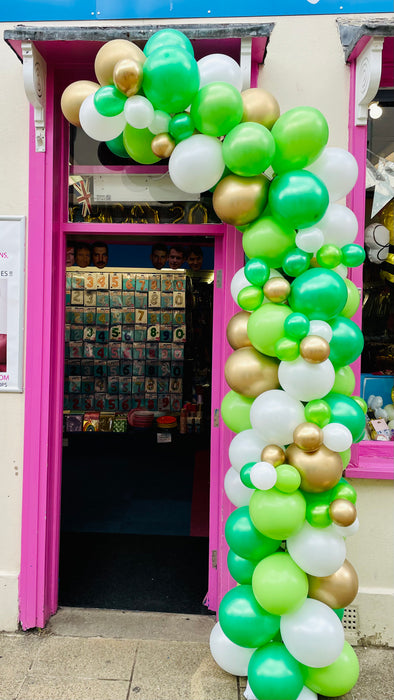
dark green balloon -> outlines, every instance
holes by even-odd
[[[171,136],[175,139],[176,143],[186,139],[193,135],[194,131],[194,123],[190,115],[186,112],[182,112],[173,116],[170,120],[168,130]]]
[[[240,584],[251,584],[254,570],[258,562],[241,557],[232,550],[230,548],[227,558],[227,566],[232,577]]]
[[[365,416],[362,409],[353,398],[345,395],[333,392],[324,397],[324,401],[328,404],[331,410],[331,418],[330,422],[334,422],[341,423],[350,429],[354,442],[359,442],[363,438],[365,431]]]
[[[194,56],[194,51],[191,43],[188,37],[179,30],[171,28],[167,28],[155,32],[148,40],[143,50],[145,55],[148,56],[154,51],[159,48],[168,47],[170,46],[183,48],[193,56]]]
[[[323,182],[309,171],[295,170],[278,176],[272,181],[269,192],[268,202],[274,216],[284,220],[290,227],[297,229],[310,227],[317,223],[324,215],[329,203],[329,197],[327,189]]]
[[[359,245],[355,244],[349,244],[344,246],[341,250],[342,254],[342,262],[345,266],[350,267],[356,267],[363,264],[365,257],[365,252],[364,248]]]
[[[330,343],[330,353],[329,358],[335,368],[343,367],[349,365],[359,357],[362,351],[364,344],[364,340],[363,335],[359,327],[352,320],[343,316],[339,316],[330,323],[333,333]]]
[[[284,330],[285,334],[288,338],[296,340],[300,340],[307,336],[309,332],[310,326],[310,322],[308,318],[304,314],[300,313],[293,313],[285,319]]]
[[[329,321],[335,318],[341,311],[345,305],[347,300],[347,288],[345,282],[336,272],[320,268],[311,268],[292,281],[289,301],[289,305],[293,311],[302,313],[312,320],[318,319],[325,321]]]
[[[240,473],[240,478],[243,484],[249,488],[255,488],[250,478],[250,474],[252,467],[257,463],[255,462],[249,462],[242,467]]]
[[[272,539],[263,535],[256,529],[251,520],[248,506],[242,506],[233,511],[226,521],[225,530],[225,538],[230,548],[239,556],[247,559],[260,560],[273,553],[279,548],[281,541]]]
[[[123,137],[123,131],[119,136],[111,140],[106,142],[106,144],[109,149],[113,154],[123,158],[130,158],[130,157],[124,146]]]
[[[199,84],[199,73],[197,63],[193,57],[186,49],[176,46],[167,46],[153,50],[145,61],[143,69],[143,89],[146,96],[155,108],[171,114],[183,111],[192,101],[198,90]]]
[[[280,625],[280,617],[269,613],[260,606],[255,597],[251,585],[242,584],[230,590],[223,598],[219,608],[219,621],[224,634],[233,642],[241,646],[250,648],[259,647],[269,642],[278,632]]]
[[[103,116],[112,117],[118,115],[123,111],[125,102],[127,98],[124,94],[117,89],[115,85],[111,84],[100,87],[94,94],[94,105],[97,111]]]
[[[273,642],[255,651],[250,660],[248,670],[248,680],[251,688],[256,697],[260,700],[296,700],[301,692],[304,684],[302,667],[288,651],[283,643]]]
[[[287,253],[284,259],[282,266],[283,270],[285,274],[291,277],[297,277],[301,274],[305,272],[309,267],[312,255],[298,248],[294,248]]]
[[[269,279],[270,269],[266,262],[260,258],[255,257],[250,259],[246,262],[244,270],[245,276],[249,282],[253,285],[259,286],[263,287],[267,280]]]

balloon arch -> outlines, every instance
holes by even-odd
[[[63,115],[97,141],[105,141],[112,153],[147,165],[169,157],[169,174],[175,186],[188,193],[198,193],[213,189],[213,206],[219,218],[239,229],[247,261],[231,281],[231,295],[240,308],[227,325],[227,339],[233,351],[225,365],[225,377],[230,388],[221,405],[222,421],[236,434],[229,447],[230,468],[225,475],[224,491],[235,508],[225,524],[229,571],[238,584],[223,597],[209,643],[214,660],[227,672],[248,677],[246,696],[251,700],[311,700],[319,694],[331,697],[347,693],[358,680],[357,655],[345,640],[341,620],[344,608],[354,599],[358,588],[357,574],[346,558],[346,538],[358,531],[355,490],[341,475],[350,458],[350,446],[363,438],[366,406],[362,398],[354,396],[355,378],[350,365],[361,353],[364,338],[352,318],[360,302],[357,288],[347,277],[348,269],[364,261],[364,249],[354,243],[357,233],[357,219],[351,210],[339,202],[355,185],[358,167],[352,154],[340,148],[327,147],[329,131],[325,117],[317,109],[306,106],[293,108],[281,115],[276,98],[259,87],[242,91],[241,67],[227,55],[213,54],[196,61],[190,40],[175,28],[155,32],[142,50],[129,40],[111,40],[100,49],[95,60],[96,83],[82,80],[68,85],[61,98]]]

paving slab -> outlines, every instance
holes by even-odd
[[[20,679],[14,679],[0,678],[0,700],[15,700],[24,681]]]
[[[394,696],[394,650],[390,648],[362,647],[356,647],[355,651],[359,660],[360,666],[360,674],[357,683],[351,691],[343,696],[337,697],[337,700],[393,700]]]
[[[3,686],[3,683],[6,679],[11,680],[23,679],[31,666],[37,655],[41,641],[40,637],[30,634],[2,634],[0,637],[0,694]]]
[[[129,685],[127,681],[89,680],[77,680],[77,681],[62,679],[56,680],[52,678],[46,679],[42,677],[29,676],[23,684],[15,700],[127,700]]]

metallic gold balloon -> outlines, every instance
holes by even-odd
[[[228,384],[232,390],[247,397],[256,397],[265,391],[279,388],[278,371],[279,362],[276,358],[268,357],[262,354],[252,347],[245,347],[236,350],[230,355],[225,364],[225,377]]]
[[[297,447],[306,452],[315,452],[323,443],[324,434],[319,426],[310,422],[305,422],[298,425],[293,432],[293,441]]]
[[[71,83],[64,91],[61,98],[61,109],[64,116],[70,123],[76,126],[80,126],[79,113],[82,102],[91,94],[97,91],[101,86],[97,83],[86,80],[81,80]]]
[[[161,158],[168,158],[174,150],[176,144],[174,139],[167,133],[162,133],[157,135],[152,139],[151,146],[153,153],[157,156]]]
[[[258,122],[270,130],[280,115],[280,108],[278,102],[272,94],[261,88],[250,88],[240,93],[244,104],[244,109],[242,122]]]
[[[325,339],[319,336],[311,335],[302,338],[300,345],[300,353],[304,360],[314,364],[321,363],[327,359],[328,359],[330,352],[330,345]]]
[[[113,74],[113,82],[118,89],[128,97],[135,95],[141,87],[143,78],[143,69],[142,62],[133,58],[126,58],[117,62],[114,67]]]
[[[263,448],[261,455],[261,461],[269,462],[271,464],[275,467],[279,466],[285,463],[285,459],[286,459],[284,450],[279,446],[274,444],[270,444]]]
[[[357,517],[357,511],[355,505],[351,502],[346,499],[338,498],[331,502],[329,509],[329,515],[332,521],[339,526],[346,527],[354,523]]]
[[[353,601],[357,594],[358,590],[358,577],[354,568],[347,559],[335,573],[325,577],[316,577],[308,574],[309,587],[308,596],[324,603],[334,609],[343,608],[349,605]]]
[[[250,313],[246,311],[240,311],[231,318],[228,324],[226,333],[228,342],[234,350],[252,345],[247,334],[247,325],[250,317]]]
[[[294,444],[291,444],[286,451],[286,462],[296,468],[299,472],[301,476],[301,481],[300,488],[305,491],[311,493],[320,493],[328,490],[334,487],[339,481],[342,475],[343,469],[343,464],[339,453],[331,451],[323,445],[317,450],[313,452],[305,452]]]
[[[142,64],[146,61],[146,57],[142,50],[134,43],[124,39],[116,39],[108,42],[100,48],[96,56],[94,66],[95,72],[97,79],[102,86],[113,82],[113,74],[115,65],[120,61],[124,59],[133,59]]]
[[[242,226],[252,221],[258,217],[264,208],[268,199],[269,181],[264,175],[252,177],[244,177],[236,175],[229,175],[222,179],[215,188],[213,196],[213,207],[218,217],[228,224],[236,226]]]
[[[287,300],[290,294],[291,288],[290,283],[285,279],[280,277],[276,277],[268,280],[265,284],[263,288],[263,292],[265,297],[271,302],[276,303],[282,303]]]

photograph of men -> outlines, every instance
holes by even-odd
[[[100,241],[96,241],[92,246],[92,261],[93,265],[100,269],[104,268],[108,263],[108,248],[107,244]]]
[[[75,255],[74,264],[79,267],[84,268],[90,265],[91,259],[91,250],[90,245],[84,242],[76,243],[75,250]]]
[[[166,264],[168,257],[168,250],[166,245],[162,243],[157,243],[152,246],[151,256],[150,256],[152,263],[153,267],[159,270],[163,268]]]
[[[187,252],[187,262],[191,270],[196,271],[200,270],[202,266],[203,260],[203,254],[202,250],[200,246],[194,245],[189,248]]]
[[[185,255],[184,248],[176,243],[169,246],[168,264],[171,269],[178,269],[182,267],[185,260]]]

